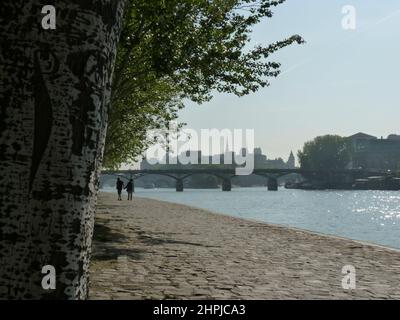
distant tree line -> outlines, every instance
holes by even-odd
[[[335,135],[326,135],[317,137],[313,140],[305,143],[302,150],[298,151],[298,158],[302,169],[319,171],[322,170],[342,170],[346,168],[351,160],[352,152],[352,145],[350,139]]]
[[[336,135],[326,135],[324,136],[319,136],[311,141],[305,143],[302,149],[298,153],[298,158],[302,169],[315,171],[332,170],[340,170],[347,169],[351,163],[357,159],[357,153],[355,149],[352,140],[349,138]],[[384,155],[391,161],[397,158],[399,156],[395,153],[394,153]],[[393,170],[400,174],[400,163],[398,163]],[[375,164],[375,168],[380,167],[379,163]],[[380,165],[385,167],[385,163]]]

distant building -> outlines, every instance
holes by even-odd
[[[272,159],[268,159],[266,155],[263,153],[261,148],[255,148],[253,154],[254,152],[254,161],[255,169],[295,169],[295,158],[292,151],[286,163],[282,158]],[[210,156],[203,156],[201,151],[188,151],[183,154],[186,158],[190,158],[191,153],[195,158],[197,154],[198,164],[212,164],[214,160],[218,159],[221,165],[232,165],[235,161],[235,153],[226,151],[225,154]],[[154,161],[148,161],[145,157],[140,164],[141,170],[149,170],[157,168],[159,169],[160,165],[156,166],[149,163],[150,162],[157,163],[157,160],[151,159]],[[175,157],[168,156],[162,160],[167,164],[161,165],[164,167],[170,165],[176,164],[180,165],[179,160]],[[240,150],[241,157],[245,157],[249,152],[246,148]],[[191,162],[188,166],[190,167],[196,165]],[[227,161],[224,160],[228,157]]]
[[[140,170],[148,170],[152,169],[152,165],[149,162],[147,158],[143,158],[143,159],[140,164]]]
[[[295,157],[292,151],[291,151],[287,164],[289,169],[295,169],[296,162]]]
[[[257,148],[255,149],[254,150],[254,162],[255,168],[263,168],[265,165],[267,161],[267,156],[262,154],[262,150],[261,148]]]
[[[388,136],[388,140],[395,141],[400,141],[400,135],[392,134]]]
[[[267,156],[262,153],[262,149],[257,147],[254,151],[255,167],[257,169],[294,169],[295,167],[295,158],[292,151],[290,154],[288,161],[286,162],[281,158],[272,159],[268,159]]]
[[[400,136],[395,134],[389,135],[387,139],[381,138],[382,139],[363,133],[358,133],[348,138],[351,140],[353,148],[353,155],[350,167],[354,169],[366,169],[380,171],[395,171],[400,169]]]
[[[255,148],[254,151],[254,155],[257,156],[261,156],[262,154],[262,149],[260,148]]]

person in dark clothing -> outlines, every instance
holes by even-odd
[[[130,180],[125,188],[127,190],[128,196],[128,201],[131,200],[132,202],[133,198],[133,179],[130,179]]]
[[[118,200],[121,201],[122,201],[122,196],[121,198],[122,192],[124,185],[123,181],[119,178],[117,179],[116,188],[118,192]]]

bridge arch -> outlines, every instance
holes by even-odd
[[[175,180],[179,180],[180,178],[171,174],[165,173],[159,173],[155,172],[153,173],[149,173],[145,172],[147,173],[142,173],[137,175],[135,178],[135,179],[139,179],[143,177],[151,175],[155,175],[167,177],[171,178]]]
[[[235,175],[231,175],[227,174],[226,176],[212,172],[195,172],[187,174],[181,178],[183,179],[183,180],[193,176],[200,175],[202,175],[213,176],[222,180],[230,179],[234,177],[235,177]]]

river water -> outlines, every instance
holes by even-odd
[[[400,249],[400,192],[374,191],[310,191],[281,189],[277,192],[269,192],[264,188],[240,188],[234,189],[230,192],[223,192],[219,190],[194,190],[186,189],[182,194],[170,189],[161,189],[147,190],[136,188],[136,195],[141,197],[183,204],[237,217],[298,228],[382,245]],[[115,190],[107,189],[108,193]]]

